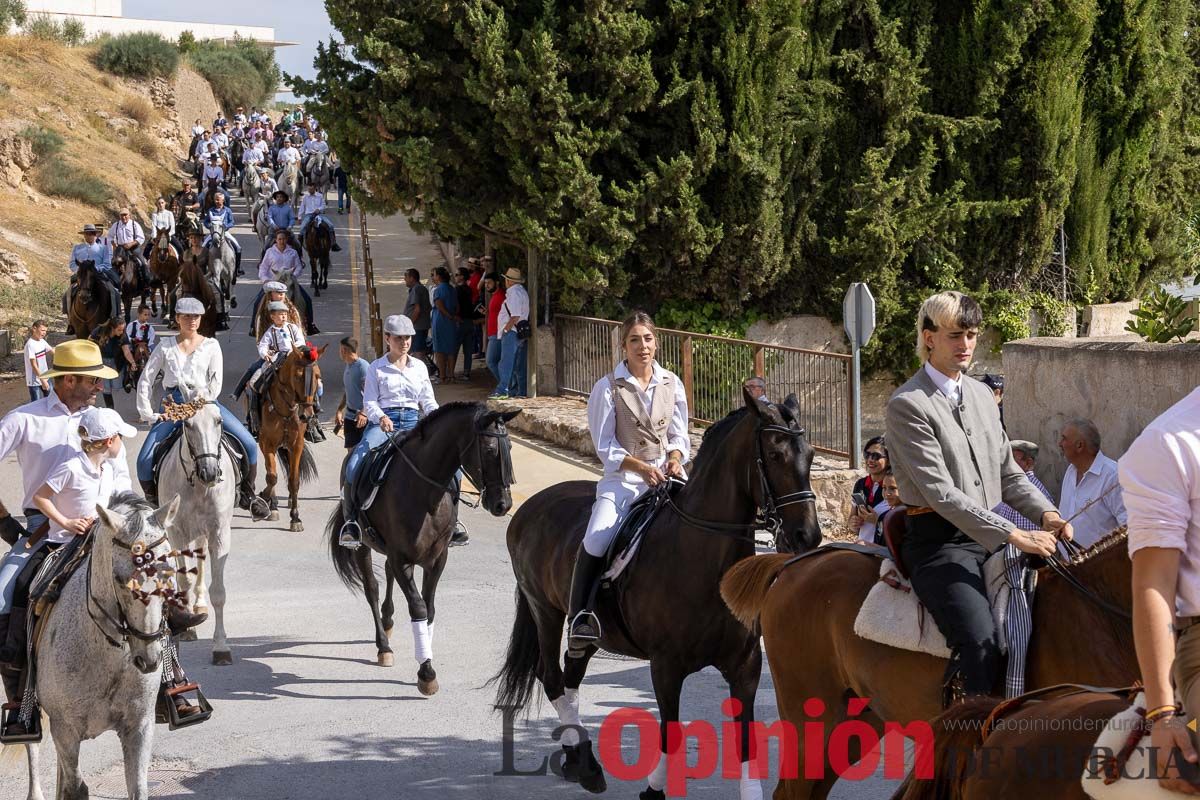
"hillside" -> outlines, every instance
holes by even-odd
[[[83,224],[111,224],[118,206],[127,205],[145,227],[156,196],[177,186],[179,160],[187,146],[182,137],[197,115],[210,122],[217,106],[205,80],[184,67],[174,81],[134,82],[102,73],[90,63],[91,47],[70,48],[26,37],[0,37],[0,328],[11,327],[16,334],[37,314],[59,318],[58,299],[68,279],[67,256]]]

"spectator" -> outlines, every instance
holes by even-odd
[[[334,179],[336,183],[338,208],[336,213],[341,214],[344,212],[349,213],[351,206],[351,201],[348,189],[348,176],[336,154],[332,155],[336,165],[334,172]]]
[[[1005,428],[1003,408],[1004,380],[1003,376],[988,373],[982,376],[979,380],[991,389],[999,410],[1002,428]]]
[[[1119,485],[1117,462],[1101,453],[1101,435],[1094,423],[1087,419],[1077,418],[1065,423],[1060,436],[1059,447],[1069,464],[1064,477],[1059,507],[1064,518],[1073,521],[1076,542],[1087,548],[1115,529],[1126,524],[1127,518]]]
[[[342,426],[344,430],[344,447],[351,452],[361,439],[368,420],[364,410],[364,388],[369,362],[358,355],[359,343],[354,337],[344,337],[339,344],[339,356],[346,365],[343,376],[344,394],[343,399],[335,415],[335,423]]]
[[[856,482],[852,491],[852,509],[847,522],[849,528],[858,532],[858,539],[865,541],[874,541],[877,524],[883,512],[887,510],[888,506],[883,494],[882,480],[885,473],[889,468],[888,453],[882,436],[876,436],[869,440],[864,447],[864,459],[868,474]]]
[[[886,547],[886,540],[883,533],[885,521],[888,515],[901,504],[898,486],[890,466],[884,472],[881,480],[882,488],[882,493],[886,506],[879,512],[873,539],[868,540],[860,537],[855,544],[874,544]]]
[[[118,316],[95,329],[90,337],[99,347],[104,365],[116,370],[117,375],[110,379],[104,379],[103,400],[105,407],[114,408],[114,389],[121,385],[121,376],[127,368],[135,363],[126,331],[126,322],[122,316]]]
[[[475,349],[475,303],[469,281],[472,273],[468,268],[462,267],[457,270],[455,286],[457,296],[459,321],[458,334],[458,343],[463,355],[464,367],[460,380],[469,383]],[[457,358],[457,351],[451,358],[452,371]]]
[[[753,398],[765,402],[770,402],[766,395],[767,388],[765,378],[758,376],[753,376],[744,380],[743,387]]]
[[[1014,459],[1019,467],[1023,470],[1030,481],[1050,502],[1054,502],[1050,493],[1034,472],[1034,467],[1039,450],[1039,446],[1033,442],[1022,440],[1014,440],[1010,442]],[[993,511],[1023,530],[1039,530],[1041,526],[1025,517],[1006,503],[1000,502]]]
[[[532,334],[529,297],[524,285],[525,280],[522,270],[510,267],[503,276],[506,283],[506,296],[498,317],[498,333],[502,347],[501,361],[499,371],[502,378],[493,396],[508,397],[525,397],[527,393],[527,337]],[[526,329],[526,337],[522,337],[522,328]]]
[[[48,359],[52,356],[54,349],[45,339],[47,331],[47,326],[44,320],[38,319],[32,322],[29,335],[24,347],[24,358],[26,383],[31,401],[35,401],[47,395],[50,390],[48,381],[40,376],[48,370]]]
[[[451,282],[449,270],[444,266],[438,266],[432,273],[434,288],[430,295],[433,308],[432,317],[432,347],[439,374],[443,383],[451,383],[454,379],[454,362],[458,347],[458,327],[460,319],[457,293]],[[438,379],[434,377],[433,382],[438,384]]]
[[[467,283],[471,291],[471,308],[473,312],[472,317],[474,326],[472,336],[472,356],[483,361],[485,340],[483,336],[483,322],[486,315],[486,301],[483,295],[483,278],[485,274],[483,266],[483,259],[468,259],[468,264],[470,268]]]
[[[411,351],[414,356],[423,360],[427,360],[428,348],[428,339],[431,322],[431,309],[429,292],[421,282],[418,270],[411,268],[406,271],[404,279],[409,291],[403,314],[412,321],[415,332],[412,340]]]
[[[485,330],[486,338],[485,353],[487,366],[499,384],[500,378],[500,365],[502,349],[498,334],[498,317],[505,300],[506,294],[499,275],[493,272],[487,274],[484,279],[484,291],[487,296],[487,306]]]

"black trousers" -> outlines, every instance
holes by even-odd
[[[934,512],[907,517],[908,526],[902,548],[902,554],[918,598],[933,617],[952,651],[952,660],[947,675],[948,679],[956,671],[961,673],[965,692],[969,695],[988,694],[994,692],[1001,667],[1001,656],[994,622],[981,569],[989,554],[982,546]]]

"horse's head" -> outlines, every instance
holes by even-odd
[[[822,535],[816,511],[816,498],[810,482],[810,473],[815,451],[807,441],[805,431],[799,424],[799,410],[797,398],[793,393],[781,404],[762,403],[743,389],[743,399],[753,421],[753,444],[758,473],[752,479],[751,491],[773,531],[777,550],[781,552],[805,552],[819,546]]]
[[[189,482],[198,481],[208,488],[215,486],[223,477],[220,469],[222,428],[220,410],[214,402],[201,403],[183,423],[182,445],[185,455],[185,463],[190,463]]]
[[[306,423],[315,417],[318,390],[321,380],[321,374],[318,361],[328,347],[327,343],[319,348],[309,345],[293,349],[289,354],[279,372],[277,382],[290,396],[289,403],[294,411],[299,422]]]
[[[181,504],[177,496],[168,506],[156,510],[140,496],[125,492],[114,496],[107,507],[100,505],[96,507],[99,523],[93,534],[93,547],[88,568],[89,600],[93,618],[108,641],[127,647],[134,667],[147,676],[158,672],[161,668],[165,640],[169,635],[166,620],[166,603],[173,598],[172,582],[162,575],[162,570],[175,566],[166,560],[171,549],[167,532]]]
[[[223,247],[225,241],[226,231],[223,223],[219,220],[213,220],[211,224],[212,230],[210,247],[219,250]]]
[[[135,374],[140,373],[144,368],[149,359],[150,351],[148,343],[141,339],[133,341],[132,349],[132,353],[134,357],[134,364],[129,371]]]
[[[518,415],[520,410],[508,412],[493,412],[484,410],[481,406],[482,413],[478,414],[475,421],[473,441],[462,454],[462,468],[481,493],[481,504],[494,516],[504,516],[513,507],[509,487],[515,482],[506,423]]]
[[[155,239],[156,247],[165,250],[170,243],[170,233],[169,229],[156,227]]]

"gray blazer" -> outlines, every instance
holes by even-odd
[[[954,408],[923,369],[892,394],[886,409],[886,447],[902,500],[908,506],[927,506],[991,552],[1002,546],[1015,525],[989,510],[1003,501],[1031,520],[1040,521],[1044,512],[1056,510],[1052,503],[1034,487],[1012,457],[1010,442],[1002,427],[991,389],[975,379],[962,379],[962,410]]]

